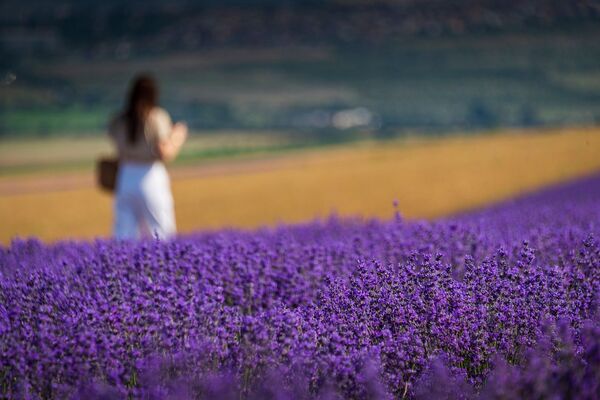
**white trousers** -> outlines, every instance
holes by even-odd
[[[114,236],[118,239],[136,239],[144,237],[157,237],[161,239],[167,238],[175,234],[176,229],[172,195],[169,176],[163,163],[159,162],[144,164],[122,162],[119,167],[114,207]]]

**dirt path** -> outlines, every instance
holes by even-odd
[[[0,177],[0,196],[6,196],[24,194],[57,192],[81,189],[91,189],[96,187],[94,171],[85,169],[85,171],[53,172],[40,172],[33,174],[20,174]],[[172,180],[188,179],[265,171],[282,167],[301,160],[305,155],[290,154],[277,156],[275,155],[259,157],[219,160],[204,162],[199,164],[170,166],[169,170]]]

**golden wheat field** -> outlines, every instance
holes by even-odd
[[[238,227],[247,228],[321,218],[333,213],[344,216],[354,216],[388,218],[393,215],[393,201],[398,200],[400,212],[407,218],[433,218],[480,206],[549,184],[600,171],[600,128],[576,128],[533,132],[517,131],[427,139],[406,139],[387,142],[370,142],[248,159],[226,160],[171,169],[178,227],[181,232],[224,227]],[[7,243],[14,237],[35,236],[47,241],[72,238],[77,239],[109,236],[111,224],[111,197],[95,188],[89,172],[76,174],[55,172],[51,174],[3,176],[0,180],[0,242]],[[11,187],[28,187],[26,191],[10,190]]]

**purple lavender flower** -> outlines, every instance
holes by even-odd
[[[467,399],[554,398],[595,399],[600,391],[600,176],[595,176],[477,211],[432,222],[404,220],[398,217],[388,221],[337,218],[255,231],[226,230],[185,235],[169,242],[150,241],[127,243],[105,240],[44,244],[34,239],[14,240],[9,247],[0,247],[0,398],[133,398],[314,399],[463,398]]]

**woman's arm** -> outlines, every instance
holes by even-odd
[[[180,150],[187,137],[188,131],[187,125],[183,123],[174,123],[171,133],[167,139],[163,140],[158,143],[158,153],[161,160],[167,162],[174,160],[179,153]]]

